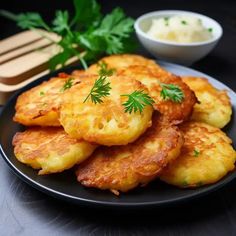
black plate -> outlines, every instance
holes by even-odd
[[[11,145],[12,139],[15,133],[24,129],[24,127],[12,121],[16,99],[19,94],[39,84],[43,81],[55,76],[58,72],[57,72],[47,75],[30,84],[22,89],[12,97],[2,110],[0,117],[0,141],[1,145],[0,150],[4,159],[14,172],[23,180],[37,189],[55,197],[59,198],[83,205],[88,205],[126,207],[133,207],[164,206],[192,199],[211,192],[223,186],[228,183],[236,177],[236,173],[235,171],[229,174],[219,182],[215,184],[195,189],[186,189],[184,190],[156,181],[144,188],[138,188],[128,193],[120,195],[118,198],[108,191],[102,191],[83,187],[77,182],[74,172],[71,170],[58,174],[43,176],[38,176],[36,171],[29,167],[20,163],[14,156],[12,144]],[[183,75],[203,76],[208,78],[213,85],[221,89],[228,89],[234,109],[235,112],[236,104],[236,94],[230,89],[218,81],[206,75],[191,69],[173,64],[170,63],[160,62],[160,64],[168,70],[176,74]],[[235,118],[233,116],[230,123],[224,130],[233,140],[236,144],[236,136],[232,137],[236,132],[236,123],[234,122]],[[73,68],[64,69],[65,72],[70,72]]]

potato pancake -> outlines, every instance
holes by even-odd
[[[231,147],[232,141],[220,129],[204,123],[191,121],[182,125],[180,128],[184,135],[185,142],[179,157],[167,166],[161,174],[161,179],[167,183],[183,188],[192,187],[196,187],[217,182],[229,172],[233,170],[235,166],[234,165],[236,158],[236,153],[232,146]]]
[[[232,113],[232,109],[230,99],[225,90],[219,90],[214,87],[209,83],[207,79],[203,78],[193,77],[184,77],[183,79],[186,84],[194,91],[200,103],[195,104],[192,117],[192,120],[204,122],[213,126],[220,128],[222,128],[230,121]]]
[[[13,120],[24,125],[29,126],[39,125],[40,126],[61,126],[59,120],[58,121],[59,115],[59,110],[62,100],[62,96],[66,83],[71,83],[75,84],[80,82],[78,78],[72,79],[69,75],[62,73],[64,74],[60,74],[61,77],[52,78],[48,81],[46,81],[39,85],[21,94],[17,99],[16,106],[15,105],[16,112]]]
[[[107,64],[108,68],[116,69],[115,70],[116,72],[120,72],[119,71],[124,69],[129,66],[134,65],[141,65],[147,67],[154,68],[159,71],[164,71],[166,72],[163,68],[158,65],[157,65],[155,61],[138,55],[130,54],[120,54],[116,55],[113,55],[105,57],[99,60],[98,63],[91,65],[87,70],[87,72],[93,74],[97,74],[100,69],[99,64],[99,63],[104,62]]]
[[[150,95],[155,101],[154,108],[164,115],[168,121],[172,121],[178,123],[185,121],[189,119],[193,111],[193,107],[197,100],[195,95],[193,91],[183,82],[181,78],[170,73],[163,71],[157,70],[154,68],[148,68],[144,66],[130,66],[125,69],[119,72],[118,75],[121,75],[133,78],[139,81],[147,87]],[[161,89],[162,91],[161,83],[170,84],[178,86],[182,91],[184,95],[182,102],[178,103],[179,102],[174,102],[170,100],[164,100],[161,96]]]
[[[129,78],[118,76],[113,76],[106,78],[107,82],[109,81],[111,89],[109,96],[103,98],[103,102],[96,104],[92,102],[90,97],[85,103],[86,96],[88,96],[98,76],[89,75],[83,82],[71,88],[68,92],[64,94],[60,115],[60,121],[65,130],[71,137],[85,140],[89,142],[96,143],[109,146],[114,145],[125,145],[136,140],[141,134],[145,132],[147,128],[151,126],[152,121],[151,121],[153,109],[152,106],[145,106],[142,113],[138,112],[134,113],[125,112],[125,108],[122,104],[129,99],[125,96],[120,96],[123,94],[130,94],[137,90],[141,90],[147,93],[146,89],[139,81]]]
[[[183,138],[181,133],[178,128],[169,124],[165,124],[161,119],[157,113],[155,113],[153,119],[153,125],[148,129],[146,133],[133,143],[125,146],[101,147],[94,152],[91,157],[79,166],[76,175],[79,182],[87,187],[92,187],[102,189],[110,189],[114,194],[119,194],[119,191],[125,192],[140,185],[144,186],[159,175],[160,171],[171,161],[178,157],[183,143]]]
[[[30,166],[35,169],[40,169],[39,175],[61,172],[83,161],[90,156],[96,147],[97,146],[84,141],[79,141],[75,139],[71,138],[66,134],[62,128],[58,127],[50,127],[44,128],[38,127],[34,127],[27,130],[23,132],[16,133],[13,139],[14,152],[17,159],[21,162]]]

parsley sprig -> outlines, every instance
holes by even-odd
[[[107,96],[110,95],[110,89],[111,91],[110,82],[106,81],[107,76],[100,76],[99,79],[96,80],[90,92],[86,98],[85,97],[84,104],[91,96],[91,101],[96,104],[98,103],[102,103],[103,102],[102,98]]]
[[[196,149],[194,149],[193,153],[194,157],[198,157],[200,153],[200,151]]]
[[[96,103],[101,103],[103,102],[102,98],[110,95],[111,85],[110,87],[110,82],[106,80],[109,76],[113,75],[113,74],[115,70],[112,68],[108,68],[107,64],[103,61],[98,64],[99,68],[100,66],[99,75],[100,77],[96,80],[92,88],[87,96],[84,101],[84,103],[90,98],[93,103],[98,104]],[[128,100],[122,104],[125,108],[125,112],[126,112],[130,113],[139,111],[141,114],[144,108],[144,107],[148,105],[152,106],[154,102],[154,100],[147,94],[142,90],[137,90],[130,94],[123,94],[120,96],[124,97],[128,97]]]
[[[55,13],[55,17],[51,24],[46,23],[39,13],[31,12],[16,14],[3,10],[0,10],[0,15],[1,15],[10,19],[16,21],[17,25],[23,29],[35,29],[40,28],[57,34],[62,37],[59,42],[53,42],[60,46],[60,52],[49,60],[49,68],[52,70],[56,69],[58,65],[64,66],[70,58],[76,56],[80,61],[83,66],[86,70],[88,61],[94,61],[106,54],[127,53],[133,50],[135,44],[132,35],[134,31],[133,26],[134,20],[131,18],[126,16],[121,8],[116,8],[110,13],[104,16],[101,12],[99,4],[94,0],[73,0],[75,11],[74,15],[69,14],[68,10],[57,10]]]
[[[107,64],[103,61],[102,61],[98,63],[98,65],[100,68],[99,72],[98,72],[100,76],[110,76],[114,74],[115,70],[116,69],[112,68],[109,69]]]
[[[145,106],[150,105],[151,107],[154,102],[154,100],[147,94],[143,91],[141,90],[139,91],[137,90],[130,94],[124,94],[120,96],[124,96],[128,97],[128,100],[122,104],[125,108],[125,112],[126,112],[130,113],[139,111],[140,113],[141,114]]]
[[[66,80],[63,86],[60,91],[63,92],[68,89],[72,87],[73,85],[74,78],[68,78],[67,82]]]
[[[179,103],[184,99],[184,94],[180,87],[176,85],[172,84],[159,83],[162,88],[161,93],[160,92],[161,97],[165,100],[170,100],[174,102]]]
[[[99,75],[100,77],[96,80],[92,88],[87,96],[84,101],[84,104],[91,96],[91,101],[96,104],[103,102],[102,98],[110,95],[111,88],[110,83],[106,79],[113,74],[115,70],[112,68],[108,68],[107,64],[103,61],[98,64],[99,68],[100,66]],[[149,105],[153,107],[154,100],[146,93],[142,90],[136,90],[130,94],[123,94],[119,96],[123,97],[127,97],[129,99],[122,104],[125,108],[125,112],[131,114],[132,112],[136,113],[138,110],[141,114],[145,106]],[[182,101],[184,97],[183,91],[176,85],[171,84],[159,83],[162,88],[161,93],[161,97],[166,100],[171,100],[178,103]]]
[[[110,76],[113,74],[114,70],[115,69],[108,69],[107,64],[104,62],[102,62],[97,65],[100,67],[99,73],[99,77],[95,82],[92,88],[87,96],[84,101],[84,104],[90,97],[91,99],[91,101],[96,104],[98,103],[102,103],[103,102],[102,98],[110,95],[110,89],[111,91],[110,82],[106,80],[108,76]]]

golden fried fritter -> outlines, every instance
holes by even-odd
[[[155,101],[154,108],[164,115],[167,120],[172,121],[179,123],[185,121],[189,119],[192,113],[193,107],[197,100],[193,91],[183,82],[181,78],[172,74],[168,72],[157,70],[154,68],[148,68],[144,66],[130,66],[125,69],[119,72],[118,75],[122,75],[133,78],[139,81],[143,84],[148,88],[149,94]],[[162,91],[161,83],[177,85],[183,92],[184,96],[184,100],[180,103],[174,102],[170,100],[164,100],[160,95],[161,89]]]
[[[125,192],[138,186],[139,185],[145,185],[152,180],[157,177],[161,170],[171,161],[178,157],[183,143],[183,138],[181,133],[178,128],[166,123],[165,125],[156,112],[153,118],[153,123],[152,127],[148,129],[146,133],[133,143],[125,146],[101,147],[94,152],[92,156],[78,167],[77,173],[77,179],[79,182],[87,187],[92,187],[102,189],[110,189],[114,194],[119,194],[119,191]]]
[[[97,74],[100,69],[101,68],[97,65],[101,62],[105,62],[109,68],[115,69],[116,72],[120,72],[119,71],[124,69],[129,66],[134,65],[140,65],[151,68],[155,68],[156,69],[154,70],[165,71],[163,68],[158,65],[157,65],[155,61],[138,55],[130,54],[121,54],[119,55],[113,55],[105,57],[98,61],[98,63],[91,65],[87,70],[87,72],[93,74]]]
[[[161,179],[166,182],[173,185],[184,188],[191,187],[196,187],[217,182],[229,172],[233,170],[236,159],[236,153],[231,145],[232,141],[219,129],[204,123],[196,122],[192,121],[184,124],[180,127],[184,135],[185,142],[179,157],[167,166],[161,174]]]
[[[219,90],[215,88],[209,83],[207,79],[203,78],[195,77],[183,77],[184,82],[189,85],[189,86],[195,93],[200,103],[196,104],[193,111],[192,120],[201,121],[219,128],[223,128],[231,119],[232,109],[230,99],[225,90]]]
[[[90,75],[81,83],[71,88],[64,96],[60,114],[60,121],[66,132],[72,137],[79,139],[83,139],[87,141],[109,146],[114,145],[125,145],[137,139],[147,128],[151,126],[151,120],[153,109],[151,106],[146,106],[141,114],[139,112],[125,113],[125,109],[122,104],[129,98],[120,95],[125,94],[129,94],[137,90],[141,90],[146,91],[146,88],[139,82],[133,79],[123,77],[113,76],[106,78],[110,83],[111,90],[109,96],[103,98],[103,102],[95,104],[89,98],[85,103],[85,99],[89,94],[98,76],[94,76]]]
[[[59,115],[59,111],[60,105],[62,101],[63,87],[70,78],[70,76],[65,74],[61,74],[60,77],[56,77],[44,82],[41,84],[23,93],[18,97],[15,108],[16,112],[13,120],[24,125],[29,126],[37,125],[42,126],[60,126],[59,119],[58,121]],[[79,83],[79,79],[71,80],[73,84]]]
[[[83,161],[90,156],[96,147],[97,146],[84,141],[79,141],[75,139],[71,138],[66,134],[62,128],[56,127],[50,127],[44,128],[36,127],[34,128],[30,128],[24,132],[20,132],[16,133],[13,139],[14,152],[17,159],[21,162],[25,164],[29,165],[33,168],[40,169],[39,173],[40,175],[61,172]]]

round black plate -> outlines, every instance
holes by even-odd
[[[163,183],[159,181],[155,181],[144,188],[138,188],[128,193],[122,194],[118,197],[107,191],[102,191],[94,189],[85,188],[76,181],[76,177],[73,170],[69,170],[59,174],[43,176],[38,176],[36,171],[31,168],[24,165],[17,161],[13,153],[12,140],[15,133],[24,129],[24,127],[11,121],[15,111],[14,108],[17,97],[19,94],[39,84],[43,81],[55,76],[58,72],[53,73],[45,76],[31,83],[22,89],[12,97],[2,110],[0,117],[0,150],[4,159],[14,172],[23,180],[37,189],[55,197],[59,198],[83,205],[86,205],[126,207],[133,207],[164,206],[192,199],[211,192],[228,183],[236,177],[236,171],[232,172],[219,182],[215,184],[195,189],[180,189]],[[169,63],[159,62],[163,67],[172,72],[179,75],[185,75],[200,76],[208,78],[211,83],[218,88],[223,89],[227,89],[232,101],[234,112],[235,115],[236,101],[236,94],[228,87],[216,80],[204,74],[185,67]],[[236,144],[236,136],[232,135],[236,133],[236,123],[234,122],[235,118],[233,116],[230,123],[224,130],[233,140]],[[72,71],[72,68],[64,69],[65,73]]]

